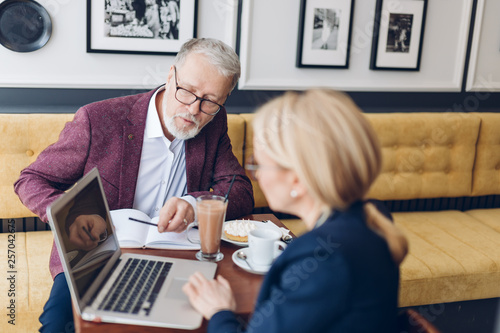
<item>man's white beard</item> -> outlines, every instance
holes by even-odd
[[[194,137],[198,134],[200,130],[199,126],[199,122],[193,115],[189,113],[173,115],[175,116],[169,118],[166,114],[165,109],[163,112],[164,121],[168,131],[171,134],[176,138],[181,140],[185,140],[190,139]],[[180,129],[176,124],[174,119],[180,117],[187,119],[195,124],[195,126],[188,130],[186,129],[187,125],[183,126]]]

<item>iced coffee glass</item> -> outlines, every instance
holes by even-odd
[[[188,226],[188,240],[193,243],[200,243],[201,247],[200,251],[196,253],[196,258],[201,261],[208,261],[217,262],[223,259],[224,255],[220,251],[220,246],[223,223],[225,219],[227,205],[227,201],[224,201],[224,197],[213,195],[204,195],[197,198],[196,211],[197,209],[197,220]],[[198,226],[199,231],[200,241],[192,240],[189,236],[189,231],[193,226]]]

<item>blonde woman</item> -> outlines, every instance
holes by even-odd
[[[405,238],[375,205],[363,199],[381,169],[381,153],[375,133],[356,105],[344,94],[327,90],[311,90],[303,93],[290,92],[267,103],[256,114],[254,124],[254,150],[255,164],[247,166],[253,171],[272,209],[300,216],[310,231],[292,242],[272,266],[263,283],[252,318],[245,329],[252,332],[395,332],[396,324],[399,265],[408,251]],[[195,273],[184,287],[192,305],[209,320],[208,332],[235,332],[244,330],[233,312],[236,307],[228,281],[221,277],[210,281]]]

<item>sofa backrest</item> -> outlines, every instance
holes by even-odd
[[[472,172],[474,165],[476,145],[478,138],[481,119],[476,115],[461,113],[387,113],[383,114],[365,114],[377,133],[382,148],[383,160],[382,172],[373,185],[368,196],[374,198],[382,200],[398,200],[432,198],[470,196],[472,187]]]
[[[0,114],[0,190],[2,194],[0,202],[0,218],[11,218],[32,217],[36,216],[22,204],[13,190],[13,184],[18,178],[21,171],[35,160],[43,149],[56,141],[65,124],[73,119],[74,114]],[[233,152],[243,166],[243,154],[245,134],[245,118],[231,113],[228,117],[228,133],[231,139]]]
[[[228,134],[230,138],[232,147],[232,151],[237,158],[241,165],[244,165],[244,154],[245,136],[246,126],[245,119],[241,116],[237,114],[228,114]]]
[[[21,170],[33,162],[43,149],[56,141],[66,122],[73,118],[73,114],[0,114],[0,189],[1,193],[0,208],[0,218],[12,218],[31,217],[36,216],[22,204],[13,190],[13,184],[18,178]]]
[[[387,113],[385,114],[366,114],[378,135],[382,147],[383,159],[382,173],[375,182],[368,197],[384,200],[398,200],[426,198],[480,196],[500,193],[500,113],[478,113],[474,114],[456,113]],[[0,189],[2,196],[0,203],[0,218],[31,217],[35,215],[24,207],[13,190],[13,185],[22,169],[32,163],[44,148],[56,141],[65,123],[73,118],[74,114],[0,114]],[[253,114],[228,114],[228,133],[232,143],[232,149],[242,166],[253,151],[253,133],[252,126]],[[267,207],[268,204],[257,182],[252,182],[254,188],[255,208]]]
[[[493,195],[500,194],[500,113],[474,113],[481,119],[480,132],[477,144],[476,153],[476,158],[473,175],[472,196],[478,196]]]
[[[240,115],[245,119],[246,123],[245,145],[244,154],[246,162],[253,153],[253,131],[252,122],[254,117],[254,113],[249,113]],[[255,204],[254,205],[256,208],[267,207],[268,205],[267,201],[260,187],[257,182],[252,180],[253,189],[254,195],[254,200]]]
[[[368,197],[384,200],[399,200],[425,198],[456,197],[468,196],[472,195],[472,172],[474,164],[476,144],[479,132],[481,118],[476,115],[461,113],[380,113],[366,115],[378,135],[382,149],[383,159],[382,171],[369,192]],[[252,142],[253,134],[251,123],[253,119],[253,114],[241,114],[245,119],[247,123],[245,150],[245,158],[253,152]],[[267,207],[267,202],[257,183],[253,182],[256,207]],[[500,181],[495,189],[489,192],[500,193]],[[500,167],[500,152],[498,152],[499,159],[494,166]]]

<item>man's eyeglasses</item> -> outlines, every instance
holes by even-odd
[[[220,110],[223,106],[210,100],[203,98],[199,97],[190,91],[186,89],[179,86],[177,82],[176,72],[176,68],[174,65],[174,74],[176,87],[175,98],[181,103],[185,105],[190,105],[194,103],[198,100],[200,101],[199,110],[204,113],[211,116],[215,116]]]

